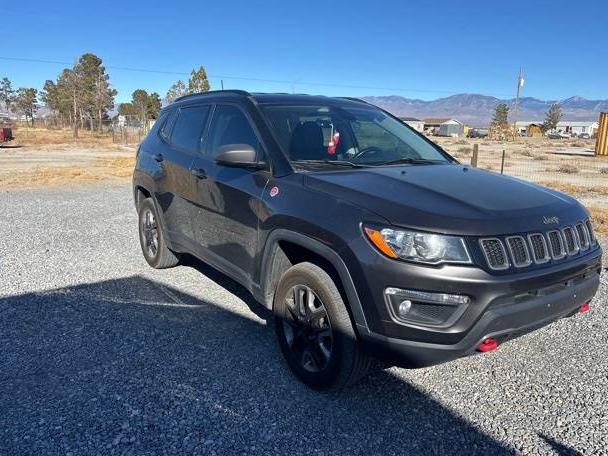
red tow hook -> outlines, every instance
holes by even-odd
[[[579,308],[578,312],[580,313],[584,313],[589,312],[590,308],[590,300],[589,302],[582,304]]]
[[[499,344],[499,343],[496,339],[492,338],[487,338],[482,341],[482,343],[476,349],[480,352],[489,352],[494,350],[498,348]]]

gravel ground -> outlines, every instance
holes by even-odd
[[[162,272],[149,269],[140,254],[136,233],[136,219],[128,187],[105,187],[0,194],[0,436],[0,454],[256,454],[608,454],[608,282],[605,277],[590,313],[561,321],[503,346],[498,351],[423,370],[410,371],[396,368],[376,373],[336,398],[309,391],[289,374],[277,348],[268,316],[240,287],[199,262]]]

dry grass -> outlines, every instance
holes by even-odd
[[[567,174],[575,174],[579,172],[579,170],[576,166],[568,164],[561,164],[555,171],[555,172]]]
[[[134,165],[134,158],[128,157],[118,157],[109,159],[99,159],[92,164],[87,166],[40,167],[38,167],[26,172],[22,172],[4,175],[0,175],[0,188],[5,189],[28,189],[44,187],[66,186],[73,184],[89,183],[99,181],[113,179],[125,180],[131,177]]]
[[[608,196],[608,187],[602,186],[593,187],[583,186],[573,184],[565,182],[549,181],[545,181],[541,180],[538,183],[547,187],[552,188],[563,193],[573,196],[577,196],[585,194],[589,195],[590,194],[603,195]]]
[[[591,218],[593,222],[593,225],[596,235],[607,236],[608,234],[608,208],[605,208],[592,206],[588,208],[591,214]]]
[[[73,131],[68,129],[27,128],[19,127],[14,130],[15,144],[34,146],[63,145],[64,146],[72,144],[78,145],[78,147],[84,147],[91,146],[95,147],[102,146],[113,146],[112,136],[107,134],[102,134],[85,130],[80,130],[78,139],[73,137]]]

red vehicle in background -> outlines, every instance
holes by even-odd
[[[12,132],[12,126],[10,122],[8,120],[4,119],[0,119],[0,147],[1,147],[3,143],[10,141],[14,139]]]

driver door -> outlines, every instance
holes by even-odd
[[[193,215],[195,238],[201,250],[200,255],[220,269],[246,282],[251,279],[258,242],[258,226],[263,204],[261,197],[271,174],[268,169],[260,170],[219,165],[214,160],[215,152],[222,146],[230,144],[249,144],[263,155],[260,141],[249,119],[239,106],[228,104],[215,105],[207,135],[203,142],[202,153],[195,158],[192,164],[192,174],[195,178],[196,209]]]

